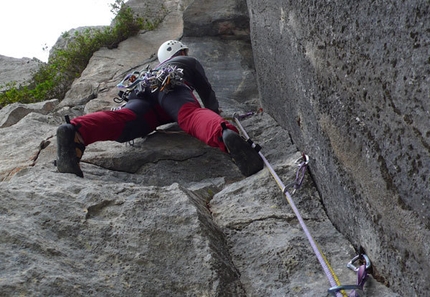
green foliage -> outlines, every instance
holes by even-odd
[[[67,91],[75,78],[79,77],[87,65],[94,52],[103,47],[111,49],[117,47],[120,42],[130,37],[135,35],[142,29],[152,30],[157,26],[159,22],[152,23],[144,20],[133,12],[131,8],[125,5],[124,0],[116,0],[111,6],[111,10],[115,17],[113,25],[99,29],[88,29],[83,32],[76,32],[73,37],[68,33],[63,33],[63,38],[68,38],[69,42],[66,48],[62,49],[54,49],[47,64],[43,64],[33,76],[31,83],[27,86],[23,87],[12,82],[0,87],[0,89],[8,90],[0,93],[0,108],[8,104],[16,102],[27,103],[36,102],[54,98],[63,99]]]

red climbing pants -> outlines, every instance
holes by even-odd
[[[155,130],[157,126],[176,121],[181,129],[212,147],[217,147],[226,152],[225,146],[222,140],[222,130],[221,123],[226,123],[227,128],[239,132],[233,125],[226,121],[218,114],[213,111],[206,108],[202,108],[190,89],[184,86],[179,86],[169,93],[156,92],[144,97],[132,93],[129,100],[125,106],[121,109],[113,111],[100,111],[75,118],[70,122],[77,127],[86,145],[99,141],[104,141],[109,140],[121,142],[126,142],[139,137],[143,137]]]
[[[205,108],[201,108],[198,102],[188,103],[183,105],[179,111],[178,118],[178,124],[185,132],[193,136],[211,146],[220,148],[222,151],[227,152],[226,148],[222,140],[222,128],[221,123],[226,123],[226,127],[237,132],[239,131],[232,125],[224,120],[221,116],[210,110]]]

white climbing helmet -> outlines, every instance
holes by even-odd
[[[186,50],[187,53],[188,51],[188,47],[179,41],[175,40],[170,40],[165,42],[159,47],[157,55],[158,57],[159,62],[161,63],[165,61],[175,55],[178,51],[182,50]]]

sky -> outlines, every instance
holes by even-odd
[[[111,4],[116,0],[21,0],[17,2],[11,1],[2,1],[0,8],[2,12],[0,19],[0,55],[11,57],[20,58],[26,57],[31,58],[35,57],[47,63],[49,53],[49,49],[53,46],[61,34],[71,29],[83,26],[88,26],[109,25],[114,16],[111,10]],[[48,47],[46,51],[42,49]]]

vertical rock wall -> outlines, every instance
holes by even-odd
[[[429,93],[430,71],[430,22],[429,1],[384,1],[313,1],[247,0],[251,23],[251,36],[262,104],[290,134],[297,146],[312,157],[311,169],[329,216],[340,231],[346,235],[356,247],[362,245],[373,261],[375,272],[383,280],[404,296],[421,296],[430,290],[430,267],[428,259],[430,251],[430,193],[429,186],[430,164],[430,97]]]

